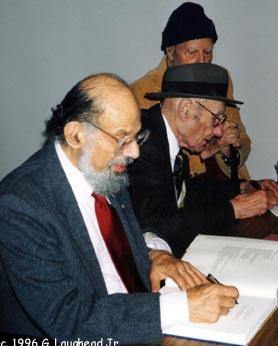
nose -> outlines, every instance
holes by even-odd
[[[223,133],[223,124],[221,124],[216,127],[210,127],[206,129],[205,133],[205,137],[207,140],[211,140],[214,137],[222,137]]]
[[[139,156],[140,152],[138,144],[135,139],[124,149],[123,155],[127,157],[129,157],[133,159],[137,159]]]
[[[217,127],[213,128],[213,135],[217,137],[222,137],[223,133],[223,124],[218,125]]]
[[[205,54],[201,52],[199,52],[198,57],[198,63],[206,63]]]

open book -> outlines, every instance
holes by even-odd
[[[273,241],[242,238],[202,235],[198,235],[190,245],[182,259],[191,263],[206,275],[210,273],[219,280],[223,284],[236,286],[240,293],[238,300],[238,304],[233,308],[227,316],[221,316],[219,320],[215,323],[210,324],[206,323],[190,323],[186,326],[176,325],[168,330],[164,330],[164,334],[225,343],[236,345],[247,345],[270,315],[277,307],[278,269],[278,241]],[[174,282],[166,280],[166,286],[162,289],[162,293],[179,288],[174,288]]]

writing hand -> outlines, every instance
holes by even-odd
[[[187,291],[189,307],[189,311],[190,321],[194,322],[205,323],[213,323],[217,321],[221,315],[227,315],[230,309],[234,307],[239,294],[237,288],[231,286],[217,285],[208,283],[192,288]]]

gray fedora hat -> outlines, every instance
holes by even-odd
[[[202,63],[197,63],[193,64],[186,64],[167,68],[164,74],[162,84],[162,88],[161,92],[157,92],[155,93],[149,92],[145,94],[145,98],[152,100],[161,100],[167,98],[196,98],[217,100],[222,101],[228,105],[242,104],[244,102],[226,98],[229,80],[229,78],[227,70],[220,66],[214,64]]]

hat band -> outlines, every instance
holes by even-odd
[[[218,96],[223,97],[225,98],[227,94],[227,84],[215,83],[193,82],[179,82],[163,81],[162,86],[162,92],[171,92],[187,94],[194,94],[202,96]]]

